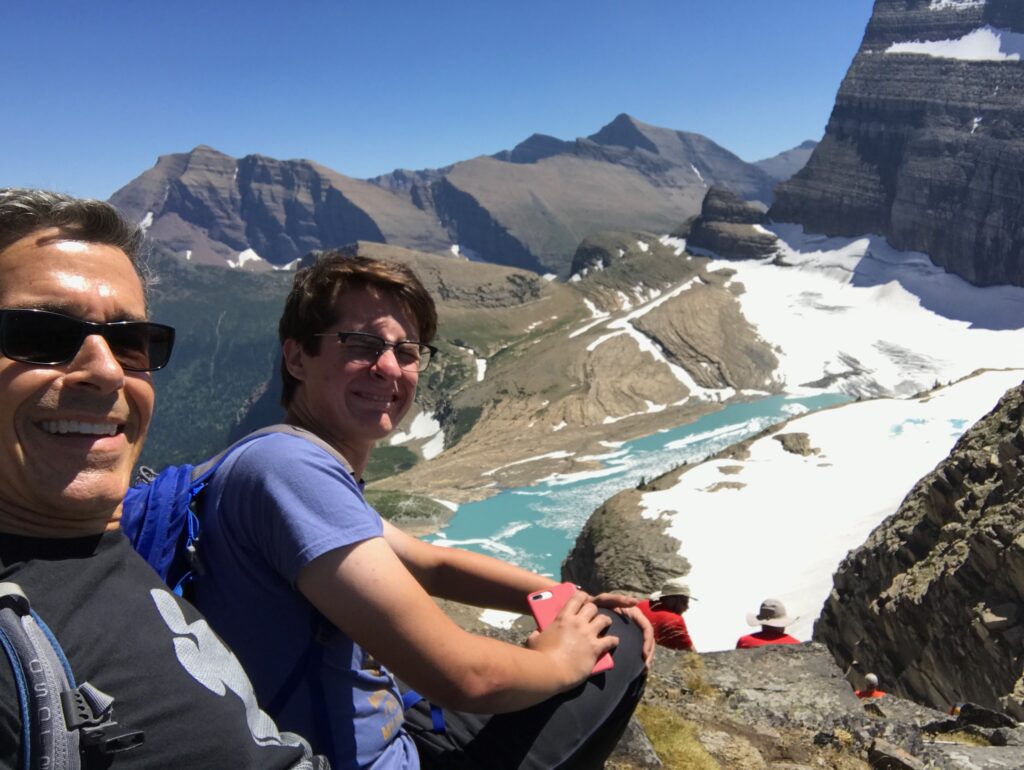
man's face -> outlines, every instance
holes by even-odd
[[[689,605],[689,597],[682,595],[671,595],[662,598],[662,602],[669,611],[681,614],[687,610]]]
[[[400,368],[392,350],[386,350],[373,366],[347,360],[344,347],[335,337],[321,337],[319,354],[310,357],[294,340],[285,344],[285,360],[290,372],[302,383],[294,409],[304,410],[306,419],[328,440],[341,448],[352,450],[351,462],[358,467],[377,441],[393,431],[413,404],[419,373]],[[337,322],[325,329],[326,333],[342,331],[374,334],[390,342],[418,338],[417,328],[397,299],[386,294],[376,296],[365,290],[355,290],[339,296],[335,308]]]
[[[74,359],[67,364],[52,366],[25,364],[0,356],[0,526],[6,531],[53,536],[85,534],[102,531],[118,512],[153,413],[154,393],[150,373],[124,372],[102,336],[88,335]],[[143,288],[127,256],[117,247],[58,238],[56,229],[36,231],[0,252],[0,307],[45,309],[96,322],[146,319]]]

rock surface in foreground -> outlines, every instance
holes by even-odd
[[[940,768],[944,770],[989,770],[1024,767],[1024,749],[1014,744],[1024,732],[1021,728],[986,729],[889,694],[873,701],[860,701],[823,645],[809,643],[696,655],[659,650],[644,702],[676,711],[695,728],[697,739],[722,769],[735,770],[801,770],[824,767],[836,770],[859,770],[865,768]]]

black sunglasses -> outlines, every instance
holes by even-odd
[[[114,357],[125,371],[141,372],[161,369],[169,362],[176,332],[172,327],[155,323],[139,321],[119,321],[107,323],[96,323],[49,311],[32,309],[0,309],[0,351],[5,357],[24,363],[40,365],[58,365],[70,362],[77,354],[87,336],[98,334],[104,338]]]
[[[368,366],[374,365],[387,349],[392,349],[399,365],[403,370],[422,372],[428,367],[432,357],[438,353],[438,349],[432,345],[409,340],[403,340],[392,343],[377,335],[366,333],[341,331],[315,334],[314,337],[335,337],[343,344],[346,355],[351,361]]]

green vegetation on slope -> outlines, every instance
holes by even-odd
[[[666,770],[721,770],[720,766],[702,746],[696,735],[696,726],[668,708],[641,703],[635,713],[636,717],[664,765]]]
[[[383,518],[399,524],[432,523],[440,523],[450,518],[452,513],[450,509],[429,498],[390,490],[366,490],[366,499]]]

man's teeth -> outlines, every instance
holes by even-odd
[[[53,434],[65,434],[69,433],[80,434],[107,435],[112,436],[117,434],[118,426],[112,423],[88,423],[70,420],[55,420],[53,421],[43,421],[42,426],[43,431]]]

